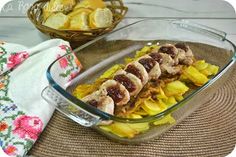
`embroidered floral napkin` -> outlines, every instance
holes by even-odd
[[[0,43],[0,145],[3,151],[10,156],[24,156],[32,146],[39,136],[48,122],[55,108],[41,98],[41,92],[48,84],[46,77],[46,71],[48,67],[54,60],[63,55],[72,52],[68,42],[58,39],[54,39],[42,43],[32,48],[28,48],[21,45],[6,43]],[[75,56],[64,59],[60,62],[60,70],[66,73],[63,77],[65,81],[69,81],[78,74],[81,69],[81,65]]]

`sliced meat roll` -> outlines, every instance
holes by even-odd
[[[112,115],[114,114],[114,105],[115,107],[113,99],[105,94],[104,91],[98,90],[100,91],[95,91],[95,92],[83,98],[82,97],[82,101],[84,101],[84,102],[89,104],[99,109],[104,112],[108,113]]]
[[[115,104],[119,106],[127,104],[130,99],[130,96],[128,91],[123,85],[118,82],[114,80],[107,80],[107,81],[103,83],[100,87],[100,90],[102,90],[106,91],[108,96],[110,96],[113,100]]]
[[[102,111],[103,111],[112,115],[114,114],[114,109],[115,107],[114,102],[112,98],[108,96],[104,97],[102,100],[101,98],[101,102],[100,106],[99,104],[97,108],[101,110]]]
[[[151,56],[154,60],[158,62],[161,70],[161,73],[165,74],[166,73],[171,74],[175,74],[179,72],[180,71],[179,68],[174,67],[175,62],[171,57],[171,56],[165,53],[163,53],[153,52],[148,55]]]
[[[178,48],[178,54],[179,52],[178,58],[179,62],[183,64],[190,65],[193,63],[193,55],[192,51],[189,46],[184,43],[178,43],[174,45],[176,46],[174,47]]]
[[[170,44],[166,44],[162,46],[161,46],[159,50],[158,51],[159,53],[163,53],[167,54],[171,56],[171,58],[175,58],[178,53],[178,50],[174,45]],[[178,64],[177,62],[176,64]]]
[[[175,65],[175,61],[170,57],[171,56],[165,53],[160,53],[160,54],[162,57],[162,63],[160,65],[161,71],[162,73],[166,73],[174,75],[180,72],[180,68],[177,68],[173,65]]]
[[[177,46],[175,47],[183,50],[186,52],[186,56],[189,57],[193,57],[193,55],[192,51],[189,46],[184,43],[178,43],[174,45]]]
[[[148,55],[144,55],[146,56],[140,57],[140,59],[138,61],[139,63],[143,65],[143,66],[147,72],[149,77],[149,80],[156,80],[160,77],[161,73],[161,70],[159,66],[159,63],[154,60],[153,58]]]
[[[123,70],[119,70],[115,75],[113,79],[118,82],[125,86],[125,87],[129,92],[131,97],[132,96],[136,96],[141,90],[143,86],[141,80],[137,77],[134,75]]]
[[[174,59],[176,63],[177,62],[181,64],[182,62],[183,64],[183,62],[186,58],[186,54],[184,50],[178,48],[178,53]]]
[[[157,62],[160,64],[164,63],[163,62],[163,59],[161,54],[157,52],[153,51],[148,55],[151,57]]]
[[[134,75],[141,80],[142,84],[143,85],[144,85],[148,82],[149,76],[148,78],[148,74],[146,70],[138,61],[135,61],[130,63],[126,66],[125,71]]]

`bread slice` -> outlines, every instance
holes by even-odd
[[[83,12],[87,13],[88,14],[89,14],[93,11],[91,9],[87,8],[79,8],[75,10],[74,10],[67,15],[70,17],[72,17],[77,15]]]
[[[92,28],[102,28],[111,26],[113,21],[113,15],[111,11],[107,8],[101,9],[102,8],[97,8],[96,10],[92,12],[89,16],[89,26]]]
[[[52,13],[50,10],[49,2],[47,2],[44,6],[42,12],[43,10],[43,21],[45,21]]]
[[[67,13],[71,11],[76,4],[77,3],[76,0],[50,0],[49,6],[50,12],[60,12]]]
[[[43,8],[43,19],[44,21],[47,20],[48,17],[54,13],[60,12],[67,13],[71,11],[76,4],[76,0],[51,0],[45,4]]]
[[[73,16],[70,16],[70,25],[69,29],[76,30],[89,30],[88,21],[88,17],[89,13],[87,12],[81,12]]]
[[[102,1],[104,0],[84,0],[82,1],[75,6],[74,9],[75,10],[79,8],[90,8],[94,10],[98,8],[105,8],[106,6],[106,4]]]
[[[46,21],[43,24],[46,26],[56,29],[64,29],[68,28],[69,24],[69,20],[68,16],[60,12],[58,13],[54,13],[48,17]]]

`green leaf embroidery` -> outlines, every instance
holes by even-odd
[[[62,77],[65,78],[68,76],[66,74],[62,73],[58,75]]]
[[[23,142],[14,142],[13,145],[20,145],[24,146],[26,144]]]
[[[0,51],[3,52],[0,56],[0,67],[2,72],[4,70],[4,66],[7,62],[7,58],[4,58],[7,53],[5,49],[2,47],[0,47],[1,50]]]
[[[31,148],[34,143],[33,141],[29,140],[28,139],[25,145],[24,146],[25,151],[26,150],[24,155],[28,154],[27,153]]]
[[[67,62],[68,60],[68,65],[70,68],[70,69],[63,73],[60,73],[59,76],[65,78],[69,76],[74,70],[78,70],[78,68],[76,64],[74,64],[74,62],[75,56],[73,54],[69,54],[71,55],[66,56]],[[71,47],[66,46],[66,52],[67,54],[72,52],[70,48]]]
[[[19,111],[17,113],[10,116],[7,116],[1,119],[1,121],[3,121],[7,119],[15,120],[17,116],[18,117],[20,115],[24,115],[24,113],[25,112]]]
[[[0,101],[1,100],[9,102],[13,102],[9,97],[3,96],[4,97],[0,97]],[[6,90],[6,92],[7,92],[7,91]]]
[[[5,141],[10,137],[12,129],[12,126],[9,126],[7,134],[3,137],[6,137],[4,139]],[[7,145],[7,144],[6,143],[6,145]]]

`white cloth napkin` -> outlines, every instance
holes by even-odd
[[[0,46],[0,115],[0,146],[5,153],[10,156],[24,156],[32,146],[39,136],[47,124],[54,110],[54,107],[48,104],[41,96],[42,91],[48,84],[46,76],[46,71],[48,67],[54,60],[63,55],[72,52],[68,42],[58,39],[54,39],[42,43],[32,48],[28,48],[24,46],[10,43],[1,43]],[[67,67],[67,61],[60,63],[59,65],[62,71],[66,71],[69,67]],[[80,72],[80,68],[77,68],[73,73],[73,77]],[[67,82],[71,79],[72,75],[68,75],[64,78]],[[73,60],[73,64],[79,65],[78,60]]]

